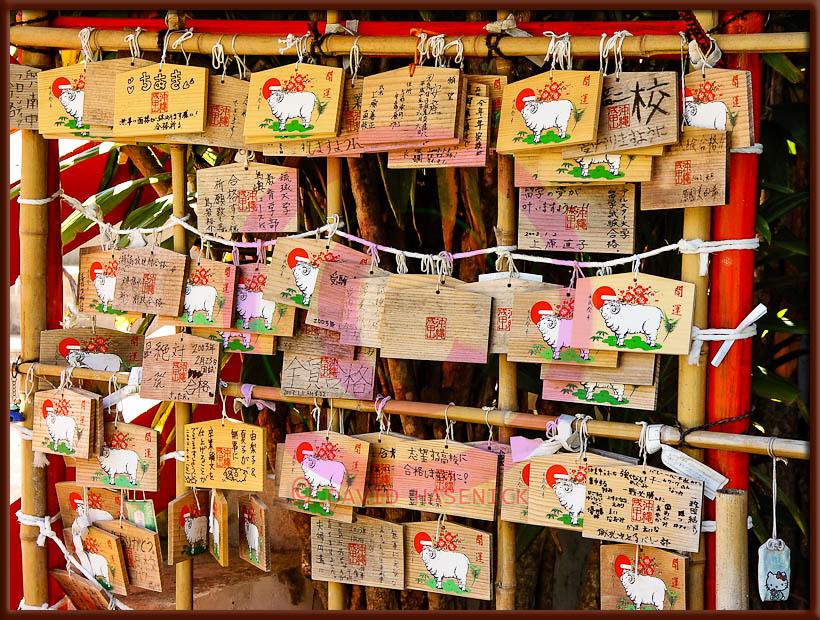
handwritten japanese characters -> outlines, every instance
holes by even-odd
[[[206,120],[205,130],[201,133],[179,134],[169,136],[169,141],[218,146],[225,148],[241,149],[246,147],[243,136],[249,87],[247,81],[227,76],[209,76],[208,81]]]
[[[502,75],[480,74],[466,74],[465,77],[471,84],[482,84],[488,86],[488,90],[487,95],[490,99],[490,137],[489,142],[491,151],[495,151],[501,114],[503,89],[507,84],[507,76]]]
[[[634,249],[635,207],[635,184],[624,185],[592,186],[525,187],[519,189],[519,210],[518,247],[523,250],[575,252],[597,252],[619,254],[632,254]]]
[[[100,454],[88,459],[75,459],[77,484],[89,487],[116,489],[136,489],[148,492],[157,491],[159,487],[159,462],[158,433],[155,429],[132,424],[106,422],[104,426],[104,443]]]
[[[186,270],[189,259],[184,255],[161,247],[128,248],[120,251],[111,304],[114,309],[149,314],[158,314],[175,317],[181,315]]]
[[[108,598],[104,592],[104,588],[96,581],[90,581],[82,576],[78,571],[74,570],[70,575],[67,571],[60,569],[50,569],[49,574],[57,582],[68,597],[74,607],[78,610],[108,610]]]
[[[544,73],[509,84],[504,87],[497,147],[499,153],[518,153],[532,151],[542,152],[544,148],[591,142],[596,139],[602,88],[602,77],[599,71],[556,71]]]
[[[361,347],[356,360],[341,359],[326,355],[319,357],[286,352],[283,357],[281,389],[284,396],[312,396],[324,398],[348,398],[369,400],[373,398],[377,349]]]
[[[684,127],[680,145],[669,145],[664,155],[655,158],[653,180],[641,184],[641,210],[649,210],[723,205],[729,202],[729,135],[725,131]]]
[[[514,186],[519,187],[550,186],[563,184],[580,183],[602,184],[606,185],[649,181],[652,177],[652,156],[626,153],[591,155],[567,159],[554,149],[534,154],[521,154],[515,156],[514,171]]]
[[[585,537],[685,551],[698,551],[700,541],[703,483],[662,469],[639,465],[609,466],[589,465],[586,474],[586,501],[582,535]]]
[[[100,247],[86,247],[80,249],[78,281],[78,308],[81,313],[125,315],[129,314],[124,311],[115,309],[113,305],[121,250],[117,249],[104,250]]]
[[[354,523],[346,523],[326,518],[318,517],[311,519],[311,577],[317,580],[373,586],[400,590],[404,588],[405,554],[403,525],[360,515]]]
[[[529,494],[531,463],[527,460],[512,462],[512,452],[507,452],[503,457],[501,479],[500,508],[499,518],[503,521],[525,524],[529,524]]]
[[[205,553],[208,547],[208,521],[209,515],[208,492],[204,490],[190,490],[168,503],[167,511],[168,527],[168,544],[167,563],[172,566],[201,553]]]
[[[200,325],[227,328],[232,327],[234,312],[235,290],[237,279],[237,269],[234,265],[203,258],[188,261],[184,280],[183,313],[171,321],[172,324],[185,326]]]
[[[143,398],[181,402],[212,404],[216,403],[219,368],[220,343],[210,339],[182,333],[174,335],[146,339],[143,356],[143,371],[140,393]]]
[[[113,372],[126,371],[135,366],[141,366],[144,336],[103,328],[71,328],[43,331],[40,335],[40,362],[47,364],[66,365],[79,368]]]
[[[571,346],[581,348],[592,347],[612,351],[621,350],[639,353],[657,353],[673,355],[685,355],[689,352],[693,309],[694,284],[640,273],[634,274],[623,273],[606,276],[580,278],[577,284],[576,298],[576,314],[570,339]]]
[[[355,347],[351,345],[340,344],[340,337],[338,332],[308,325],[301,324],[292,337],[279,339],[277,343],[277,350],[295,354],[322,357],[330,357],[342,360],[356,360]]]
[[[364,502],[365,507],[394,507],[396,499],[396,492],[393,486],[393,481],[396,474],[396,467],[397,447],[404,442],[414,442],[418,439],[400,434],[374,432],[355,436],[355,437],[371,443],[369,455]]]
[[[492,533],[449,522],[424,521],[404,524],[405,588],[412,590],[418,590],[484,600],[492,599]]]
[[[72,531],[72,538],[75,554],[83,567],[94,576],[101,586],[107,590],[116,594],[128,595],[130,586],[120,537],[110,533],[95,525],[87,528],[84,534]]]
[[[563,156],[569,158],[613,153],[659,145],[677,143],[680,124],[678,99],[680,88],[679,76],[673,72],[650,72],[622,72],[604,77],[603,81],[597,133],[594,141],[565,147],[562,151]]]
[[[754,117],[752,109],[751,72],[743,70],[719,69],[707,69],[705,77],[699,69],[686,75],[684,81],[685,85],[683,109],[683,118],[685,126],[731,132],[730,141],[730,148],[748,148],[755,144]]]
[[[150,61],[139,58],[130,58],[126,57],[85,63],[85,93],[83,109],[84,122],[95,132],[102,129],[110,135],[114,124],[115,114],[114,109],[116,78],[118,74],[154,64]]]
[[[228,422],[217,419],[204,422],[185,425],[185,484],[191,487],[202,488],[233,489],[259,492],[263,490],[266,465],[266,457],[265,428],[232,420]]]
[[[132,137],[201,132],[205,130],[208,83],[208,70],[203,67],[160,63],[120,73],[116,76],[114,100],[114,121],[113,132],[115,137],[123,136]]]
[[[372,347],[381,347],[381,340],[379,335],[384,306],[384,301],[388,283],[388,277],[370,277],[349,281],[345,291],[345,297],[342,303],[342,315],[339,325],[339,340],[341,344]]]
[[[228,502],[223,492],[217,489],[212,489],[210,495],[209,537],[208,537],[210,554],[217,560],[221,566],[226,567],[229,565]]]
[[[238,503],[239,527],[239,557],[265,572],[270,572],[270,544],[267,533],[267,506],[254,494],[239,496]],[[227,546],[224,551],[227,553]]]
[[[125,568],[130,586],[159,592],[163,591],[162,576],[162,556],[159,537],[157,533],[124,520],[117,519],[97,522],[96,526],[108,533],[119,537],[124,557]]]
[[[9,94],[9,129],[21,129],[38,130],[38,92],[37,75],[41,70],[37,68],[18,64],[8,64],[10,81]]]
[[[651,547],[639,547],[636,561],[636,546],[629,544],[607,544],[600,547],[600,570],[601,610],[642,610],[677,611],[686,609],[686,583],[685,556]]]
[[[197,171],[198,204],[197,211],[200,229],[213,234],[237,232],[293,232],[298,230],[299,214],[298,187],[298,169],[252,162],[246,165],[240,163],[204,168]]]
[[[260,144],[281,140],[322,138],[337,136],[345,71],[339,68],[303,63],[297,63],[251,74],[244,134],[247,144]]]
[[[92,434],[97,422],[89,392],[72,389],[59,389],[39,391],[35,393],[32,413],[33,425],[32,450],[36,452],[71,456],[81,459],[88,459],[93,453],[93,445]]]
[[[396,502],[393,506],[444,514],[487,520],[493,520],[495,516],[498,466],[498,457],[493,452],[452,441],[438,440],[415,441],[397,444],[393,487],[396,493]]]
[[[331,505],[362,506],[364,502],[365,483],[370,443],[333,432],[319,432],[292,433],[286,436],[282,469],[276,474],[281,476],[279,483],[279,496],[303,501],[303,507],[307,509],[310,502],[322,502],[327,513]]]
[[[89,125],[83,118],[85,91],[85,64],[79,64],[38,72],[37,77],[38,84],[37,93],[38,113],[37,117],[39,133],[67,137],[71,136],[78,137],[88,135]]]
[[[292,336],[296,312],[294,307],[264,297],[264,293],[269,285],[265,265],[262,262],[238,265],[239,280],[236,290],[234,330],[243,334],[254,333],[285,336]],[[236,350],[243,353],[250,345],[246,339],[241,341],[242,348],[232,342],[225,345],[226,350]]]

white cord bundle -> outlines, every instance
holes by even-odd
[[[567,32],[561,35],[557,35],[551,31],[544,31],[542,35],[550,37],[550,41],[544,61],[550,60],[550,78],[557,62],[560,69],[572,69],[571,46],[571,35]]]

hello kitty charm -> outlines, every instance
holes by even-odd
[[[758,587],[761,600],[765,602],[772,601],[788,601],[790,589],[790,550],[783,540],[770,538],[758,549]]]

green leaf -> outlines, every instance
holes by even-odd
[[[793,403],[800,393],[798,386],[784,378],[759,366],[754,366],[752,370],[752,389],[753,393],[762,398],[784,403]]]
[[[803,513],[789,496],[784,492],[782,488],[777,488],[777,501],[783,504],[787,509],[802,533],[804,537],[808,537],[808,528]],[[757,465],[750,468],[751,475],[763,488],[767,490],[771,499],[771,477],[769,473],[772,464],[768,463],[765,465]]]
[[[756,232],[762,236],[767,243],[771,244],[771,238],[772,234],[770,229],[769,224],[760,214],[756,214]]]
[[[771,242],[771,247],[784,249],[798,255],[809,256],[809,246],[807,242],[794,239],[777,239]]]
[[[102,191],[109,186],[112,179],[118,167],[119,149],[112,148],[109,153],[100,183],[98,187],[98,191]]]
[[[769,316],[755,322],[758,330],[761,334],[765,330],[776,332],[796,334],[809,334],[809,324],[807,320],[793,320],[785,317]]]
[[[417,169],[388,169],[387,164],[387,153],[378,153],[378,159],[380,172],[390,206],[400,230],[405,230],[405,221],[410,201],[410,195],[415,185]]]
[[[797,83],[803,80],[804,75],[791,61],[784,53],[766,53],[762,55],[762,60],[791,83]]]

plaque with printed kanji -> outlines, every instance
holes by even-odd
[[[232,264],[201,258],[197,260],[189,260],[185,275],[185,285],[183,301],[183,313],[172,320],[171,324],[187,326],[205,326],[221,328],[231,327],[233,321],[237,267]]]
[[[40,333],[40,362],[47,364],[68,365],[73,367],[112,372],[127,371],[133,367],[142,365],[142,355],[144,336],[105,328],[70,328],[66,329],[47,330]]]
[[[268,508],[255,494],[249,494],[238,497],[239,525],[239,555],[241,559],[266,572],[270,572],[270,543],[268,535]]]
[[[369,455],[364,505],[368,507],[394,507],[396,498],[396,492],[393,486],[393,481],[396,474],[396,466],[397,448],[401,443],[418,441],[418,438],[387,432],[381,433],[375,432],[355,436],[356,438],[365,440],[371,444]]]
[[[683,121],[686,126],[730,132],[730,149],[753,147],[755,143],[754,120],[751,73],[747,70],[715,69],[707,68],[704,76],[700,69],[687,74],[684,79],[685,84],[683,108]]]
[[[208,338],[203,338],[184,333],[146,339],[143,355],[143,369],[140,393],[143,398],[181,402],[212,404],[216,403],[220,356],[220,343]]]
[[[85,78],[85,63],[38,72],[37,77],[38,129],[40,133],[64,137],[87,137],[90,127],[83,117],[84,112]]]
[[[227,421],[217,419],[205,422],[185,425],[185,484],[191,487],[202,488],[229,489],[262,492],[264,485],[264,478],[266,471],[266,455],[265,428],[240,422],[235,420]]]
[[[326,355],[318,357],[285,352],[282,361],[282,375],[281,386],[282,394],[286,396],[312,396],[322,398],[347,398],[367,400],[373,399],[377,349],[361,347],[355,360],[346,360]]]
[[[113,308],[113,303],[121,251],[118,247],[106,251],[100,246],[86,247],[80,249],[77,301],[78,308],[81,313],[104,314],[139,316],[139,313],[129,313]]]
[[[600,570],[601,610],[640,610],[677,611],[686,609],[686,556],[651,547],[640,546],[637,550],[634,544],[603,544],[600,548]]]
[[[75,458],[76,479],[77,485],[99,488],[137,490],[149,492],[157,491],[159,487],[159,463],[158,432],[151,428],[133,424],[106,422],[104,428],[103,443],[101,453],[88,459]]]
[[[81,459],[89,458],[94,452],[92,436],[96,421],[92,399],[87,392],[76,389],[59,389],[47,390],[35,392],[31,414],[33,427],[32,450],[36,452],[69,456]]]

